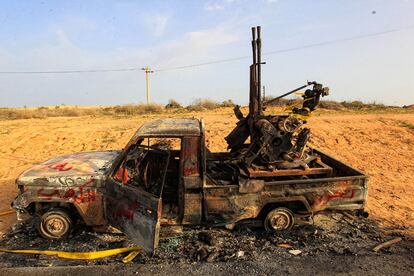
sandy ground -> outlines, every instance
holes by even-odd
[[[414,114],[359,114],[323,112],[314,116],[309,122],[312,132],[312,144],[365,172],[370,176],[369,197],[367,209],[371,216],[385,229],[392,228],[408,234],[414,234],[414,161],[414,130],[402,126],[401,122],[414,123]],[[230,108],[207,112],[140,116],[132,117],[82,117],[35,119],[0,121],[0,211],[8,210],[11,202],[16,195],[15,178],[23,171],[34,164],[48,159],[54,156],[79,151],[118,149],[124,146],[140,124],[147,120],[159,117],[201,117],[205,120],[207,132],[207,144],[211,151],[224,151],[226,146],[224,137],[234,127],[236,120]],[[0,216],[0,234],[4,233],[14,221],[14,216]]]

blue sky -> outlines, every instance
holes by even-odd
[[[328,1],[264,0],[258,1],[236,0],[188,1],[10,1],[0,0],[0,71],[78,70],[139,67],[149,65],[153,70],[250,55],[251,26],[261,25],[263,32],[263,51],[265,52],[400,28],[414,24],[414,1],[405,0],[344,0]],[[414,28],[380,36],[265,56],[266,63],[263,67],[263,83],[266,87],[267,94],[277,95],[301,85],[307,80],[315,80],[331,87],[330,99],[374,101],[395,105],[414,104]],[[145,102],[145,77],[142,71],[86,74],[22,75],[0,75],[0,106],[85,105],[108,105]],[[240,104],[246,104],[248,99],[248,69],[250,58],[237,61],[182,70],[161,71],[151,75],[151,97],[154,102],[165,103],[172,98],[186,104],[197,98],[208,98],[221,101],[229,98]]]

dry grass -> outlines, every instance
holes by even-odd
[[[40,107],[36,109],[29,109],[23,108],[25,109],[9,108],[0,108],[0,119],[4,120],[23,119],[37,118],[56,117],[75,117],[79,116],[92,115],[95,111],[92,109],[81,109],[76,107],[70,108],[62,108]]]
[[[345,108],[341,103],[334,101],[321,101],[319,105],[320,109],[321,108],[332,110],[343,110]]]
[[[221,105],[219,102],[207,99],[196,99],[186,108],[190,111],[197,111],[212,110],[217,108],[221,106]]]
[[[409,122],[405,121],[400,121],[400,126],[403,127],[407,128],[411,130],[414,130],[414,125]]]
[[[157,114],[167,112],[197,112],[213,110],[223,107],[232,107],[236,104],[230,99],[222,102],[222,103],[208,99],[196,99],[189,105],[185,107],[175,100],[171,99],[168,104],[164,106],[159,104],[132,104],[103,107],[54,106],[50,107],[26,108],[0,108],[0,120],[10,120],[55,117],[103,116],[104,115],[111,116],[130,116],[146,114]],[[360,101],[341,102],[333,101],[321,101],[319,105],[319,112],[325,112],[322,110],[333,110],[343,112],[374,113],[412,113],[414,108],[404,107],[397,107],[387,106],[377,103],[364,103]],[[291,99],[282,99],[271,104],[270,107],[284,107],[292,104],[297,100]],[[264,100],[269,100],[269,97]]]
[[[110,107],[91,107],[87,108],[81,107],[62,107],[58,106],[54,107],[22,108],[0,108],[0,120],[8,120],[25,119],[36,118],[59,117],[68,117],[91,116],[113,115],[114,116],[124,115],[126,116],[146,114],[160,113],[164,111],[164,106],[157,104],[148,104],[150,105],[142,104],[130,104],[126,105],[121,105]]]
[[[135,105],[131,104],[127,104],[129,105],[125,105],[112,107],[103,108],[106,114],[125,115],[138,115],[145,114],[160,113],[164,111],[164,107],[162,105],[156,104],[139,104]]]

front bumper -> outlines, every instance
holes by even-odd
[[[26,193],[22,193],[17,196],[16,197],[11,204],[11,207],[16,210],[16,214],[17,218],[18,221],[22,221],[25,220],[30,216],[28,210],[26,209],[28,206],[29,205],[28,200]]]

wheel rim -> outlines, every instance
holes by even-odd
[[[68,232],[69,228],[69,223],[65,217],[58,215],[50,215],[43,220],[41,224],[41,230],[45,235],[46,236],[50,238],[59,238],[63,236]]]
[[[51,219],[46,222],[46,228],[49,233],[54,233],[52,234],[59,235],[64,229],[64,223],[61,219],[53,218],[55,219]]]
[[[288,229],[292,227],[294,220],[293,214],[288,210],[286,209],[275,209],[268,214],[266,218],[264,226],[265,226],[266,230],[272,232],[276,232]]]

